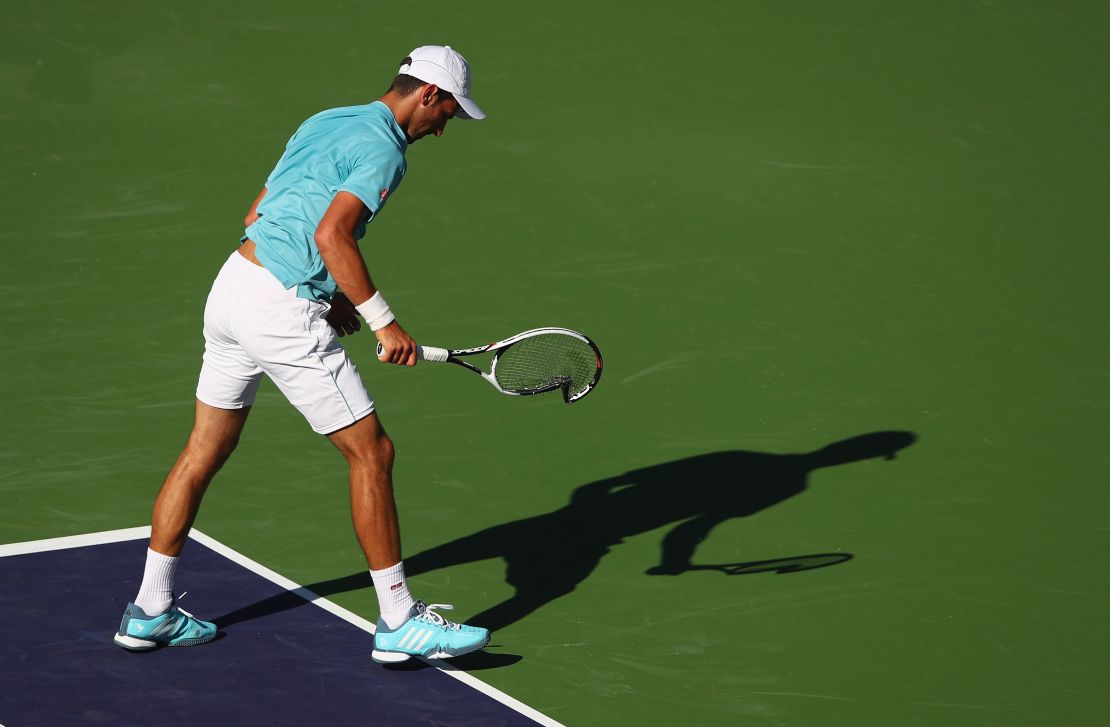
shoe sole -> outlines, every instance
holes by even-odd
[[[381,664],[397,664],[405,662],[414,656],[403,652],[397,652],[381,651],[374,649],[371,654],[371,657],[374,662]]]
[[[114,643],[126,650],[134,652],[141,652],[150,651],[163,646],[168,647],[184,647],[198,645],[210,642],[217,637],[215,633],[211,636],[194,639],[188,639],[172,643],[163,644],[158,642],[140,639],[116,633],[113,638]]]
[[[116,633],[113,638],[114,643],[126,650],[136,652],[149,651],[157,648],[160,645],[156,642],[141,639]]]
[[[371,657],[374,662],[381,664],[395,664],[402,663],[410,659],[414,656],[418,656],[429,659],[448,659],[475,652],[485,648],[490,643],[488,638],[481,643],[456,653],[451,653],[444,651],[440,651],[427,654],[417,655],[396,651],[383,651],[376,649],[371,652]]]

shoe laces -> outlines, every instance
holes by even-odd
[[[173,601],[171,604],[171,611],[175,609],[182,614],[190,618],[196,618],[191,613],[183,609],[177,604],[187,595],[188,591],[184,591],[179,595],[174,597]]]
[[[460,625],[446,619],[436,611],[437,609],[448,610],[453,610],[455,606],[448,604],[425,604],[421,601],[416,601],[416,608],[419,613],[419,618],[423,618],[435,625],[448,629],[455,630],[459,630]]]

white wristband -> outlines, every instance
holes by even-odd
[[[387,326],[395,320],[394,316],[380,291],[378,291],[370,299],[356,306],[357,310],[367,322],[373,332]]]

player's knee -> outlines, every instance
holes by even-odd
[[[238,437],[226,438],[210,441],[195,436],[190,439],[186,449],[187,454],[199,468],[213,474],[221,468],[231,456],[238,444]]]
[[[238,436],[234,440],[226,441],[220,443],[213,452],[212,456],[216,469],[221,468],[231,456],[238,444]]]
[[[396,455],[395,446],[392,439],[382,431],[379,436],[373,438],[368,441],[360,458],[364,461],[382,470],[391,471]]]
[[[332,442],[347,460],[352,467],[366,467],[391,471],[396,454],[393,441],[375,419],[362,419],[358,424],[328,436]]]
[[[394,443],[388,435],[383,432],[377,436],[367,439],[359,449],[354,459],[363,465],[380,471],[391,472],[396,455]]]

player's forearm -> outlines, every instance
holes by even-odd
[[[415,343],[400,327],[384,298],[375,288],[353,235],[341,232],[333,237],[320,234],[319,229],[316,236],[317,247],[326,266],[339,287],[381,342],[387,342],[388,357],[383,360],[410,365],[416,364]]]
[[[316,242],[325,266],[339,287],[353,304],[359,305],[369,299],[377,292],[353,234],[344,234],[340,231],[336,230],[329,233],[317,233]]]
[[[313,237],[327,270],[352,303],[360,305],[373,297],[376,291],[357,243],[354,233],[360,222],[369,218],[369,212],[359,197],[349,192],[342,191],[337,194],[317,226]]]

